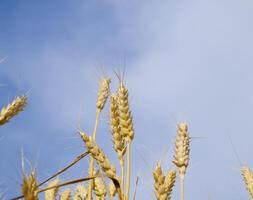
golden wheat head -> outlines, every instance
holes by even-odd
[[[121,81],[117,91],[117,96],[119,113],[120,125],[120,129],[127,143],[129,143],[133,140],[134,136],[134,132],[132,116],[129,106],[128,94],[128,90],[127,89],[124,85],[122,81]]]
[[[249,193],[251,197],[252,200],[253,198],[253,172],[247,167],[242,167],[241,172],[244,180],[245,186]]]
[[[102,178],[103,177],[96,177],[94,181],[94,189],[96,196],[98,200],[105,200],[106,194],[107,193],[105,184]]]
[[[22,193],[24,197],[25,200],[36,200],[40,199],[38,197],[38,193],[37,189],[38,187],[37,183],[36,174],[33,170],[31,173],[32,174],[27,175],[23,175],[22,189]]]
[[[76,187],[75,192],[73,199],[74,200],[86,200],[88,196],[88,192],[86,187],[84,185],[80,184],[79,183]]]
[[[114,199],[113,198],[116,194],[116,190],[115,186],[113,182],[110,182],[109,186],[108,187],[108,188],[110,199]]]
[[[71,190],[69,189],[65,189],[60,195],[60,200],[71,200]]]
[[[55,187],[55,188],[45,191],[45,200],[56,200],[57,195],[59,190],[59,187]],[[55,186],[57,186],[60,182],[60,180],[58,179],[54,179],[56,180],[51,181],[48,185],[49,188]]]
[[[102,77],[100,81],[98,94],[96,106],[99,111],[101,111],[103,109],[109,95],[110,91],[110,82],[111,82],[110,78]]]
[[[119,113],[117,97],[115,95],[111,95],[110,102],[110,121],[112,136],[112,141],[114,145],[114,148],[118,155],[120,162],[123,162],[124,156],[124,155],[126,151],[125,143],[123,135],[121,133],[120,128],[120,124]]]
[[[177,135],[175,145],[175,153],[173,162],[177,167],[179,171],[179,175],[182,176],[184,176],[186,172],[186,168],[188,167],[189,161],[190,143],[190,138],[188,132],[188,127],[186,123],[179,123],[177,129]]]
[[[0,125],[2,125],[6,123],[13,117],[23,110],[27,103],[27,97],[25,96],[21,96],[17,97],[10,103],[5,107],[2,108],[0,112]]]
[[[116,175],[116,168],[112,165],[107,157],[99,146],[87,135],[83,132],[79,132],[82,139],[84,141],[87,148],[89,152],[90,152],[92,156],[98,163],[101,167],[104,173],[110,178],[117,178]]]

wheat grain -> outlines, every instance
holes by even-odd
[[[22,189],[22,193],[24,197],[25,200],[36,200],[40,199],[38,198],[37,183],[36,174],[33,170],[31,173],[32,174],[27,175],[23,175]]]
[[[115,186],[113,182],[110,182],[109,187],[108,185],[109,189],[108,187],[109,193],[109,195],[110,199],[114,199],[113,198],[116,194],[116,190]]]
[[[60,195],[60,200],[71,200],[71,190],[69,189],[65,189]]]
[[[182,176],[184,176],[186,172],[186,168],[188,167],[189,161],[189,156],[190,148],[189,146],[190,140],[188,132],[188,127],[186,123],[179,123],[178,125],[177,132],[177,136],[175,146],[175,153],[173,162],[177,167],[179,171],[179,175]]]
[[[181,193],[181,200],[184,200],[184,179],[186,171],[187,168],[189,164],[190,142],[190,138],[188,132],[188,127],[186,123],[179,123],[177,127],[177,135],[175,145],[175,153],[173,162],[176,166],[178,170],[179,173]]]
[[[166,176],[165,177],[165,181],[164,183],[167,195],[167,199],[165,200],[170,200],[171,198],[172,189],[173,189],[176,179],[176,172],[173,170],[169,170]]]
[[[101,111],[103,109],[109,95],[110,91],[110,82],[111,82],[110,78],[103,77],[100,79],[98,95],[97,100],[96,106],[99,111]]]
[[[92,155],[92,156],[98,163],[101,167],[105,174],[110,178],[116,178],[117,180],[116,172],[116,168],[112,165],[107,157],[99,146],[88,136],[83,132],[79,132],[81,137],[85,143],[87,148]]]
[[[88,196],[88,192],[85,186],[81,184],[78,184],[76,188],[75,193],[73,199],[74,200],[86,200]]]
[[[57,194],[59,189],[57,186],[56,188],[45,191],[45,200],[56,200]],[[61,182],[60,181],[59,179],[56,179],[52,181],[48,184],[48,187],[52,187],[57,185]]]
[[[243,176],[245,185],[251,197],[252,200],[253,198],[253,172],[247,167],[242,167],[241,172]]]
[[[129,143],[133,140],[134,136],[134,132],[133,123],[131,112],[129,107],[128,92],[127,88],[124,85],[122,81],[121,81],[117,91],[118,107],[119,111],[120,127],[121,133],[124,137],[127,143]]]
[[[157,200],[165,200],[167,196],[166,191],[165,184],[164,186],[165,180],[165,175],[164,177],[163,173],[160,163],[158,163],[155,168],[153,172],[153,175],[155,183],[154,184],[155,188],[155,192]]]
[[[94,189],[96,196],[98,200],[105,200],[106,194],[106,187],[104,182],[102,178],[103,177],[96,177],[94,181]]]
[[[124,155],[126,151],[126,148],[124,138],[122,134],[121,135],[120,126],[119,112],[117,98],[115,95],[111,95],[110,101],[111,99],[110,108],[110,122],[112,135],[112,139],[114,146],[114,148],[118,155],[118,157],[122,166],[124,163]]]
[[[17,97],[10,103],[5,107],[2,108],[0,112],[0,125],[2,125],[6,123],[13,117],[23,110],[27,103],[27,97],[25,96],[21,96]]]

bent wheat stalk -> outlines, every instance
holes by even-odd
[[[6,123],[12,118],[16,115],[23,110],[27,103],[27,97],[25,96],[20,96],[18,97],[17,97],[10,103],[5,107],[2,108],[0,112],[0,126],[5,124]]]
[[[190,142],[190,138],[188,132],[188,127],[186,123],[179,123],[177,129],[177,136],[175,146],[175,153],[173,162],[176,166],[178,170],[179,173],[181,193],[181,200],[184,200],[184,181],[186,170],[186,169],[188,166],[189,162],[189,158],[190,146],[189,147]]]

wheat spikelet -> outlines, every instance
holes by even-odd
[[[118,157],[121,163],[121,166],[123,163],[124,155],[126,151],[125,143],[123,135],[121,135],[120,126],[119,114],[117,98],[115,95],[111,95],[110,101],[111,99],[110,108],[110,122],[112,135],[112,139],[114,146],[114,148],[118,155]]]
[[[114,183],[113,185],[113,181],[112,183],[111,181],[108,187],[110,188],[108,188],[110,199],[114,199],[113,198],[116,194],[116,189]]]
[[[132,117],[131,112],[129,106],[128,95],[128,91],[126,87],[124,85],[122,81],[121,81],[117,91],[118,106],[119,110],[120,127],[121,133],[124,137],[127,143],[129,143],[133,140],[134,136],[134,131]]]
[[[97,177],[96,179],[95,177],[94,184],[94,190],[97,198],[95,199],[101,200],[105,200],[106,194],[106,187],[104,182],[102,178],[103,177]]]
[[[45,200],[56,200],[57,195],[58,193],[59,187],[58,187],[45,191]],[[57,186],[60,182],[60,180],[58,179],[56,179],[52,181],[48,184],[48,188],[49,187]]]
[[[187,168],[189,163],[190,143],[190,138],[188,132],[188,127],[186,123],[179,123],[177,129],[177,135],[175,145],[175,153],[173,162],[176,166],[178,170],[179,174],[180,182],[180,188],[181,188],[180,192],[181,200],[184,200],[184,179],[186,171]]]
[[[4,106],[0,112],[0,125],[2,125],[6,123],[13,117],[19,113],[19,112],[23,110],[27,103],[27,97],[25,96],[21,96],[17,97],[9,104],[5,107]]]
[[[176,179],[176,172],[173,170],[169,170],[165,178],[165,183],[164,181],[165,188],[167,195],[167,199],[165,200],[170,200],[171,198],[172,189],[173,189]]]
[[[167,196],[166,191],[165,184],[164,186],[165,180],[165,175],[164,177],[163,173],[160,163],[158,163],[155,168],[153,172],[155,190],[155,192],[157,200],[165,200]]]
[[[81,137],[85,143],[87,148],[92,155],[92,156],[98,163],[101,167],[104,172],[109,178],[113,178],[117,179],[116,172],[116,168],[111,164],[109,160],[104,153],[100,147],[88,136],[84,133],[83,132],[79,132]]]
[[[242,167],[241,172],[244,179],[244,181],[246,188],[248,191],[251,197],[252,200],[253,198],[253,172],[247,167]]]
[[[97,100],[96,106],[99,111],[101,111],[103,109],[110,92],[110,82],[111,82],[110,78],[102,77],[99,84],[99,88]]]
[[[189,146],[190,142],[190,138],[188,132],[188,127],[186,123],[179,123],[178,125],[177,132],[177,136],[175,146],[175,153],[173,162],[177,167],[179,171],[179,175],[182,176],[184,176],[186,172],[186,168],[188,167],[189,161],[189,156],[190,148]]]
[[[76,188],[75,193],[73,199],[74,200],[86,200],[88,196],[88,192],[85,186],[81,184],[78,184]]]
[[[67,189],[63,191],[60,195],[60,200],[71,200],[71,190],[69,189]]]
[[[23,175],[22,192],[23,195],[25,200],[38,200],[39,198],[38,199],[37,182],[36,175],[34,171],[32,171],[30,175]]]

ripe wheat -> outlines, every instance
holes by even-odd
[[[247,167],[242,167],[241,172],[243,176],[245,185],[251,197],[252,200],[253,198],[253,172]]]
[[[4,106],[0,112],[0,125],[2,125],[6,123],[13,117],[19,113],[19,112],[23,110],[27,103],[27,97],[25,96],[21,96],[17,97],[10,103],[5,107]]]

